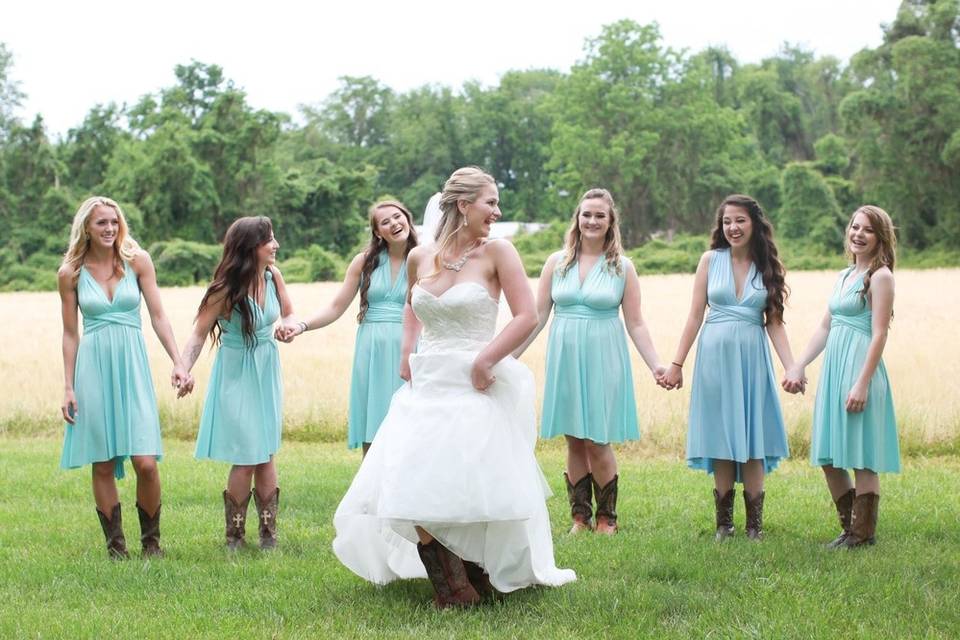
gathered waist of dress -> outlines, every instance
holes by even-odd
[[[370,304],[363,318],[363,323],[402,323],[404,304],[392,302],[379,302]]]
[[[139,308],[127,311],[103,313],[95,316],[83,316],[83,329],[84,335],[91,335],[106,327],[113,326],[124,326],[140,330],[142,326]]]
[[[221,348],[237,348],[241,349],[254,348],[258,348],[267,344],[276,346],[272,326],[266,326],[254,332],[254,339],[250,342],[246,341],[242,332],[234,332],[222,331],[220,338]]]
[[[432,339],[428,336],[423,336],[417,346],[416,354],[434,354],[448,352],[468,352],[477,353],[481,351],[489,344],[489,340],[485,340],[473,339],[465,337],[457,338],[448,337],[437,339]]]
[[[567,305],[557,305],[555,308],[555,316],[559,318],[586,319],[610,319],[619,317],[619,307],[615,307],[603,309],[598,309],[587,305],[577,304],[571,304]]]
[[[845,327],[850,328],[867,337],[872,337],[872,318],[868,315],[856,316],[831,315],[831,329],[838,327]]]
[[[749,307],[734,305],[725,305],[715,304],[710,306],[709,312],[705,321],[706,324],[710,324],[734,322],[743,322],[762,327],[763,325],[762,317],[763,317],[762,311]]]

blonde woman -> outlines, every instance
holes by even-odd
[[[406,260],[409,253],[418,243],[410,211],[399,201],[381,200],[369,209],[370,240],[365,251],[355,256],[348,268],[341,288],[327,307],[308,320],[299,322],[289,331],[277,336],[287,342],[308,330],[324,327],[339,319],[359,292],[360,306],[351,380],[348,425],[348,447],[352,449],[361,447],[365,455],[388,409],[392,396],[404,381],[399,376],[403,311],[407,290]]]
[[[91,463],[94,500],[110,558],[119,559],[129,557],[123,532],[119,497],[115,480],[124,477],[124,460],[130,458],[137,477],[137,508],[140,522],[143,556],[159,556],[161,491],[157,464],[162,452],[157,405],[141,325],[140,307],[141,295],[146,302],[154,330],[174,365],[171,382],[178,389],[193,383],[181,360],[171,327],[162,307],[154,266],[148,253],[131,238],[123,212],[117,203],[107,197],[91,197],[82,203],[73,220],[69,245],[58,273],[63,328],[64,398],[61,409],[66,425],[61,468],[75,468]],[[83,336],[79,336],[78,308],[83,317]]]
[[[409,286],[404,316],[401,375],[407,382],[396,394],[366,458],[335,513],[334,553],[349,569],[379,585],[400,578],[428,577],[434,588],[437,607],[472,606],[496,591],[507,592],[535,584],[558,585],[575,579],[574,572],[556,568],[545,498],[548,490],[533,453],[536,439],[533,377],[528,369],[509,356],[536,325],[536,310],[518,253],[509,242],[487,240],[491,224],[501,217],[497,185],[491,176],[474,167],[456,170],[446,182],[441,198],[442,216],[434,245],[412,249],[407,259]],[[497,333],[496,328],[500,295],[504,294],[514,317]]]
[[[847,253],[853,263],[838,276],[823,320],[796,365],[788,370],[783,386],[789,391],[796,391],[805,383],[804,368],[826,349],[815,404],[810,463],[822,467],[841,524],[841,533],[827,546],[850,548],[874,544],[880,494],[878,473],[900,471],[900,461],[896,421],[890,385],[882,357],[893,312],[895,251],[896,241],[893,223],[887,212],[876,206],[866,205],[856,210],[850,219],[846,234]],[[853,469],[855,482],[851,481],[848,469]]]
[[[628,334],[656,380],[665,372],[642,316],[639,280],[633,263],[622,254],[619,227],[619,213],[609,191],[597,188],[586,191],[575,209],[563,251],[555,253],[547,260],[540,276],[538,302],[539,325],[515,355],[519,355],[536,337],[555,308],[548,344],[541,435],[546,438],[564,435],[567,443],[567,466],[565,477],[574,533],[592,528],[593,496],[596,496],[596,532],[613,535],[617,530],[618,469],[611,444],[639,439],[631,364],[620,316],[621,308]]]

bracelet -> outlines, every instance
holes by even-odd
[[[682,363],[678,363],[674,361],[672,361],[671,364],[678,367],[682,369],[683,365]]]
[[[301,328],[301,333],[305,333],[308,329],[307,323],[299,320],[298,324]]]

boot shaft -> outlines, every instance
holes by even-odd
[[[761,492],[754,496],[750,496],[745,490],[743,494],[746,514],[746,519],[745,532],[748,538],[752,540],[760,540],[763,536],[763,511],[765,492]]]
[[[141,543],[144,557],[154,556],[158,557],[164,555],[159,543],[160,535],[160,523],[161,505],[158,505],[155,513],[151,516],[137,503],[138,516],[141,530]]]
[[[563,473],[569,502],[571,509],[571,517],[574,522],[572,532],[578,531],[582,529],[591,529],[593,512],[592,503],[592,475],[588,473],[575,483],[571,483],[568,473]]]
[[[259,533],[259,545],[261,549],[271,549],[277,546],[276,521],[278,511],[279,493],[279,488],[275,488],[273,492],[266,498],[261,498],[258,492],[254,492],[254,497],[258,514],[259,525],[258,529]]]
[[[236,549],[244,544],[245,532],[245,526],[247,515],[248,506],[252,492],[241,502],[235,501],[228,491],[224,489],[223,494],[225,517],[225,535],[227,547],[232,550]]]
[[[125,539],[122,528],[122,521],[121,506],[119,502],[111,509],[111,514],[109,518],[97,508],[97,514],[105,537],[108,554],[111,559],[126,559],[130,557],[126,546]]]
[[[874,493],[855,495],[851,517],[850,534],[844,543],[846,547],[851,548],[866,545],[871,545],[875,543],[875,534],[878,516],[879,495]]]

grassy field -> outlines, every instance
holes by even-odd
[[[951,332],[952,320],[960,315],[960,304],[949,294],[960,275],[959,269],[897,272],[896,316],[884,356],[892,381],[903,450],[909,454],[960,453],[960,394],[955,393],[955,382],[960,376],[960,341]],[[0,377],[4,382],[4,392],[0,398],[0,433],[11,435],[59,435],[63,427],[58,411],[62,396],[59,301],[56,293],[6,293],[0,295]],[[281,345],[285,393],[285,438],[289,441],[344,442],[356,306],[327,329],[308,333],[290,345]],[[655,385],[639,357],[633,352],[637,405],[643,438],[626,449],[631,453],[683,455],[689,387],[668,394]],[[672,359],[688,311],[692,275],[642,276],[643,310],[663,362]],[[213,354],[205,351],[194,370],[199,384],[193,396],[177,402],[167,380],[171,365],[145,319],[145,332],[158,393],[164,435],[189,439],[195,434]],[[836,273],[832,272],[797,272],[787,279],[793,290],[785,316],[794,352],[798,355],[825,311]],[[781,395],[794,455],[805,455],[808,444],[814,385],[805,396]],[[164,289],[162,298],[182,347],[202,292],[199,288]],[[295,309],[301,314],[311,313],[335,294],[337,283],[290,285]],[[542,389],[547,330],[543,332],[522,359],[534,372]],[[817,378],[819,361],[807,371],[813,385]],[[693,351],[684,372],[688,380],[692,377]]]
[[[193,461],[190,443],[170,440],[161,470],[164,484],[163,542],[168,556],[158,561],[108,562],[89,492],[89,472],[58,472],[59,441],[49,437],[0,437],[0,472],[5,494],[0,510],[0,638],[92,638],[115,637],[178,638],[517,638],[689,638],[856,638],[903,637],[956,638],[960,633],[960,458],[909,459],[902,474],[884,478],[877,547],[851,552],[829,552],[820,546],[836,532],[833,511],[818,471],[797,460],[785,464],[767,480],[766,539],[757,545],[744,539],[742,501],[737,502],[737,538],[719,546],[714,541],[709,478],[663,458],[622,457],[620,514],[622,530],[615,538],[565,535],[566,509],[561,491],[562,448],[554,442],[541,447],[539,457],[556,495],[549,500],[558,565],[577,570],[579,581],[557,589],[530,589],[510,595],[502,603],[468,611],[435,611],[430,603],[431,589],[426,580],[398,582],[378,589],[353,575],[332,556],[332,514],[358,465],[358,456],[340,444],[285,443],[278,460],[281,476],[280,549],[270,555],[248,549],[231,558],[222,549],[223,520],[220,496],[227,466]],[[121,483],[128,541],[138,549],[132,480]]]

